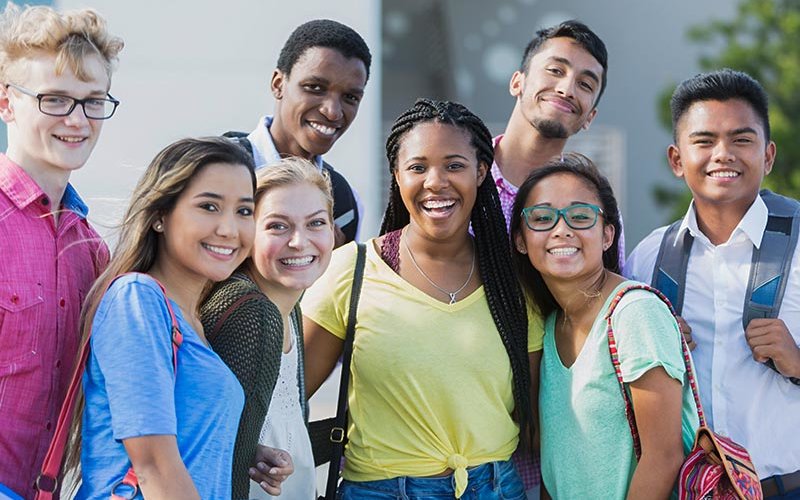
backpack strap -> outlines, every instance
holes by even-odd
[[[742,312],[743,332],[753,318],[777,318],[785,291],[787,280],[800,233],[800,202],[774,193],[765,189],[759,193],[768,209],[768,220],[759,248],[753,248],[750,272]],[[663,236],[654,268],[651,284],[665,295],[673,305],[677,314],[681,314],[684,297],[687,267],[693,239],[689,231],[685,232],[681,246],[674,244],[681,221],[675,221],[667,230]],[[773,361],[769,359],[765,364],[770,368],[777,371]],[[788,377],[793,384],[800,385],[800,379]]]
[[[37,491],[36,500],[52,500],[58,488],[58,482],[75,406],[77,395],[88,358],[90,348],[91,330],[81,346],[78,362],[75,367],[65,399],[61,407],[54,435],[51,441],[40,472],[35,483]],[[138,492],[138,482],[132,465],[122,480],[118,481],[112,488],[111,499],[116,500],[135,497]],[[165,289],[161,283],[151,277],[162,291],[171,319],[171,335],[173,350],[173,368],[177,375],[177,356],[178,350],[184,339],[179,329],[177,320]],[[120,496],[114,493],[115,488],[122,485],[132,488],[133,494],[128,497]],[[114,282],[121,277],[131,273],[124,273],[115,277],[108,285],[104,293],[105,294]]]
[[[651,280],[651,285],[662,292],[668,299],[677,313],[681,313],[683,304],[688,263],[689,257],[694,238],[687,229],[681,242],[675,242],[681,225],[680,219],[669,226],[662,238]]]
[[[619,291],[612,301],[605,315],[607,326],[608,347],[611,359],[624,401],[626,414],[632,437],[635,454],[638,462],[641,456],[641,443],[636,424],[632,402],[627,392],[621,371],[618,351],[612,325],[612,315],[623,296],[632,290],[646,290],[656,295],[666,304],[673,316],[677,315],[669,300],[661,291],[643,283],[628,285]],[[682,334],[679,332],[686,372],[696,406],[700,427],[706,427],[706,422],[692,365],[688,346]]]
[[[800,220],[800,202],[778,195],[767,190],[762,190],[761,195],[769,211],[767,224],[759,248],[754,248],[750,273],[743,311],[743,328],[746,329],[751,320],[757,318],[776,318],[779,312],[794,252],[798,239]]]
[[[328,173],[331,183],[334,202],[333,210],[334,212],[334,222],[342,231],[346,237],[346,243],[355,240],[360,218],[357,201],[356,201],[353,189],[344,176],[337,171],[327,162],[323,161],[323,169]]]
[[[753,249],[752,262],[743,309],[742,323],[745,330],[753,318],[777,318],[785,291],[792,262],[800,231],[800,202],[774,193],[765,189],[760,194],[768,209],[769,214],[766,227],[759,247]],[[764,364],[777,372],[777,368],[772,360],[768,359]],[[800,385],[800,378],[787,377],[793,384]]]
[[[234,131],[228,131],[224,133],[221,136],[230,139],[241,147],[252,157],[253,155],[253,149],[251,141],[248,138],[248,134],[244,132]]]

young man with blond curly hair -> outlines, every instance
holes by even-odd
[[[70,174],[85,165],[99,137],[104,121],[112,116],[119,102],[108,93],[114,64],[124,42],[108,32],[104,19],[92,10],[59,13],[45,6],[20,8],[10,3],[0,18],[0,118],[7,124],[8,148],[0,157],[0,249],[4,261],[0,269],[0,483],[27,499],[35,495],[34,483],[55,427],[58,413],[67,389],[78,347],[80,310],[83,298],[108,261],[108,248],[86,221],[87,207],[69,183]]]

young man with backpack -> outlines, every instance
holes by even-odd
[[[274,115],[263,116],[250,134],[231,132],[224,135],[237,138],[242,145],[252,152],[257,168],[270,165],[287,156],[297,156],[314,162],[319,168],[327,171],[331,179],[334,197],[334,218],[337,246],[356,239],[362,214],[356,194],[345,178],[321,158],[346,131],[356,116],[369,75],[372,55],[362,37],[350,27],[332,20],[313,20],[300,25],[290,36],[281,50],[269,87],[275,100]]]
[[[770,138],[767,95],[759,83],[745,73],[725,69],[695,76],[679,84],[671,99],[674,142],[666,151],[673,174],[684,179],[694,198],[685,217],[672,226],[657,229],[643,240],[630,255],[625,267],[626,276],[658,286],[670,299],[691,329],[691,339],[697,344],[693,352],[701,398],[708,422],[717,433],[729,436],[749,450],[767,498],[800,498],[800,433],[796,432],[800,406],[800,250],[796,245],[800,206],[796,201],[761,190],[761,181],[771,170],[777,150]]]

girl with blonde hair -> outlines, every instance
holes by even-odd
[[[248,469],[258,443],[287,450],[293,459],[295,471],[282,486],[282,499],[310,499],[315,497],[315,468],[306,426],[308,415],[305,387],[302,322],[298,303],[302,294],[327,269],[334,243],[331,184],[327,176],[307,160],[289,158],[259,171],[255,196],[256,232],[252,254],[229,279],[216,286],[202,307],[202,319],[211,345],[236,375],[245,390],[245,403],[235,447],[233,473],[234,499],[264,496],[248,479]]]

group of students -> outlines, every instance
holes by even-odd
[[[692,77],[677,87],[672,99],[674,143],[667,149],[670,166],[692,191],[693,201],[676,235],[657,229],[625,259],[621,216],[611,187],[588,157],[563,151],[567,138],[590,125],[607,82],[608,58],[604,43],[581,22],[570,21],[536,32],[509,84],[516,103],[504,134],[493,138],[481,120],[461,104],[421,98],[395,120],[385,146],[391,185],[379,237],[368,239],[348,390],[348,426],[340,498],[402,498],[523,499],[547,495],[556,498],[668,498],[699,424],[682,345],[691,345],[703,404],[714,429],[748,448],[768,498],[800,498],[800,441],[792,425],[800,413],[800,260],[792,258],[779,315],[741,323],[752,252],[761,245],[770,212],[758,191],[775,158],[764,89],[746,74],[725,69]],[[369,77],[370,51],[355,30],[334,21],[311,21],[295,29],[283,48],[270,82],[276,109],[249,134],[176,141],[156,155],[135,188],[112,254],[86,221],[87,209],[67,180],[89,157],[103,123],[120,103],[109,94],[112,66],[123,45],[93,10],[62,14],[45,7],[8,7],[0,34],[0,115],[8,127],[8,150],[0,159],[0,249],[5,255],[0,282],[0,485],[31,499],[81,343],[91,345],[65,463],[68,478],[80,478],[76,498],[107,498],[113,492],[141,498],[315,498],[314,460],[306,427],[309,401],[341,358],[353,286],[360,215],[358,197],[344,178],[322,159],[355,118]],[[617,299],[619,291],[651,279],[664,248],[677,245],[692,236],[682,288],[683,308],[678,319],[655,293],[639,288]],[[631,400],[640,449],[635,448],[620,387]],[[135,492],[118,483],[133,470],[139,483]],[[616,337],[610,352],[608,324]]]

